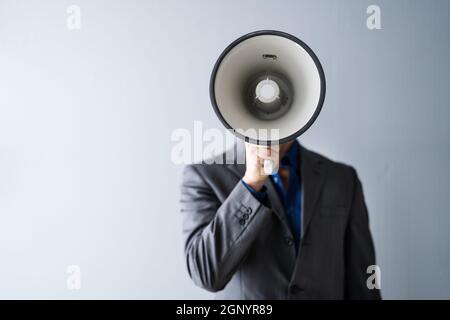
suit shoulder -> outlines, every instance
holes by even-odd
[[[328,173],[335,174],[340,176],[344,176],[348,178],[352,179],[357,175],[354,167],[346,163],[333,160],[318,153],[313,151],[307,150],[311,155],[313,157],[318,161],[323,163],[327,168]]]
[[[216,172],[223,170],[225,170],[226,165],[225,164],[218,161],[219,162],[202,162],[189,164],[185,165],[184,169],[184,173],[185,172],[195,173],[202,176],[207,176]]]
[[[226,169],[227,165],[223,160],[223,155],[219,155],[219,156],[199,162],[185,165],[183,172],[183,177],[190,177],[195,176],[205,181],[215,181],[220,180],[220,178],[225,176],[230,172]]]

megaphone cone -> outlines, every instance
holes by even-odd
[[[218,59],[212,72],[210,83],[210,96],[213,107],[217,115],[226,128],[231,129],[234,134],[250,143],[263,144],[283,143],[296,138],[308,129],[316,119],[320,112],[324,101],[326,84],[323,69],[316,55],[304,42],[289,34],[280,31],[266,30],[247,34],[232,42],[223,52]]]

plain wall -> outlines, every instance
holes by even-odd
[[[0,0],[0,298],[211,298],[210,294],[194,286],[186,273],[178,199],[182,166],[171,163],[172,133],[177,128],[193,129],[194,120],[202,120],[204,128],[223,128],[211,108],[208,89],[210,72],[217,57],[230,42],[245,33],[261,29],[275,29],[292,33],[309,44],[321,60],[327,79],[326,101],[318,121],[299,139],[304,145],[333,159],[354,165],[363,183],[381,274],[383,298],[450,298],[450,196],[450,124],[449,1],[360,1],[278,1],[100,1],[96,0],[52,1],[32,1]],[[66,28],[67,8],[72,3],[81,7],[81,30],[70,31]],[[382,30],[368,30],[366,9],[372,3],[381,7]],[[67,265],[78,265],[81,269],[81,290],[67,290]]]

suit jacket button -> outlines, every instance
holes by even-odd
[[[292,294],[296,294],[301,292],[304,290],[302,289],[298,286],[297,285],[293,285],[292,287],[291,285],[290,291]]]
[[[291,246],[295,243],[294,242],[292,238],[288,236],[288,237],[285,238],[285,242],[287,246]]]
[[[242,218],[246,220],[249,219],[249,214],[246,213],[242,215]]]
[[[246,221],[245,219],[240,219],[239,222],[241,225],[245,225]]]
[[[253,213],[252,212],[252,208],[251,207],[247,207],[246,209],[246,213],[249,214]]]

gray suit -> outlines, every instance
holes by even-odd
[[[245,164],[197,164],[185,166],[181,191],[181,210],[183,217],[183,232],[188,273],[196,284],[210,291],[217,292],[216,299],[376,299],[381,297],[378,289],[369,290],[366,285],[368,266],[375,264],[375,254],[368,223],[368,215],[360,182],[353,168],[335,162],[301,147],[300,154],[300,170],[303,191],[302,226],[302,238],[297,255],[285,212],[273,184],[269,178],[266,184],[270,206],[264,206],[246,188],[240,180],[245,171]]]

